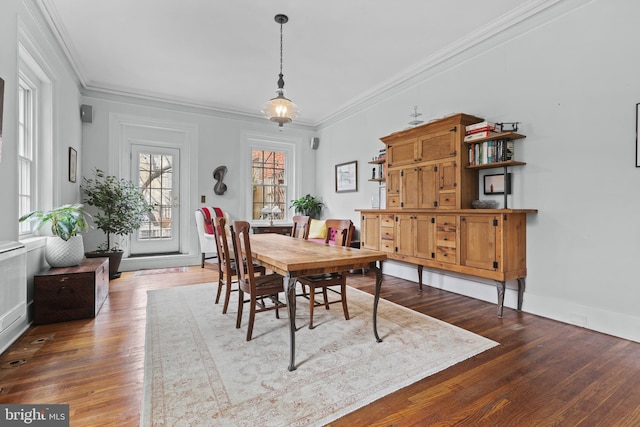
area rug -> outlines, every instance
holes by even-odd
[[[288,372],[289,334],[287,313],[282,309],[278,320],[273,312],[257,313],[252,341],[245,341],[248,313],[245,307],[241,330],[235,328],[237,300],[232,300],[227,314],[223,316],[221,304],[214,304],[216,284],[202,284],[148,291],[143,403],[141,426],[321,426],[383,396],[495,346],[495,342],[385,300],[380,300],[378,315],[378,330],[383,342],[377,344],[373,335],[371,314],[373,298],[370,294],[348,287],[349,320],[345,321],[341,308],[317,309],[314,313],[315,330],[308,330],[308,302],[298,298],[296,314],[296,371]]]
[[[143,270],[139,270],[134,273],[134,276],[142,276],[159,274],[172,273],[177,273],[186,272],[188,269],[188,267],[169,267],[171,268],[149,269]]]

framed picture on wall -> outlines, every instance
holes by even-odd
[[[507,194],[511,194],[511,173],[508,173],[506,183],[505,182],[505,174],[493,174],[484,176],[484,195],[496,195],[505,193],[505,184],[506,188]]]
[[[77,179],[77,152],[74,148],[70,147],[69,148],[69,173],[68,178],[70,182],[75,183]]]
[[[335,187],[337,193],[348,192],[357,192],[357,161],[352,161],[345,163],[335,165]]]

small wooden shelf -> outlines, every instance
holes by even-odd
[[[513,161],[495,162],[490,163],[475,165],[468,165],[464,168],[471,169],[484,169],[504,167],[526,165],[526,162],[517,161]]]
[[[383,164],[386,160],[386,158],[381,158],[367,162],[370,164]]]
[[[385,178],[375,178],[371,179],[368,179],[368,181],[375,182],[385,182]]]
[[[526,138],[526,136],[518,133],[512,132],[503,132],[505,133],[496,134],[488,137],[476,139],[471,141],[463,141],[468,145],[480,143],[487,141],[502,139],[506,139],[513,140],[519,139]]]

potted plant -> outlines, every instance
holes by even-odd
[[[151,208],[135,185],[130,181],[105,174],[101,169],[95,169],[93,178],[83,177],[81,188],[84,193],[84,201],[90,206],[96,207],[98,211],[94,216],[95,226],[106,234],[106,241],[99,245],[97,250],[87,254],[87,256],[110,256],[110,279],[120,277],[118,270],[123,252],[119,247],[120,238],[128,235],[140,228]]]
[[[19,223],[28,220],[34,222],[34,231],[40,230],[46,223],[51,225],[50,231],[52,236],[47,236],[47,240],[45,252],[45,258],[48,264],[52,267],[67,267],[79,265],[84,256],[84,247],[83,243],[82,232],[88,230],[88,223],[87,219],[90,217],[84,210],[82,204],[66,204],[48,211],[42,210],[36,210],[24,215],[19,218]]]
[[[317,197],[307,194],[307,195],[291,201],[291,205],[290,208],[294,208],[294,212],[304,215],[312,217],[317,219],[324,204]]]

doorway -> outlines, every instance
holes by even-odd
[[[140,228],[131,237],[130,251],[132,256],[141,255],[152,255],[173,254],[180,253],[180,150],[176,148],[161,147],[145,144],[132,143],[131,148],[131,173],[132,181],[138,184],[139,190],[151,207],[150,212]]]

